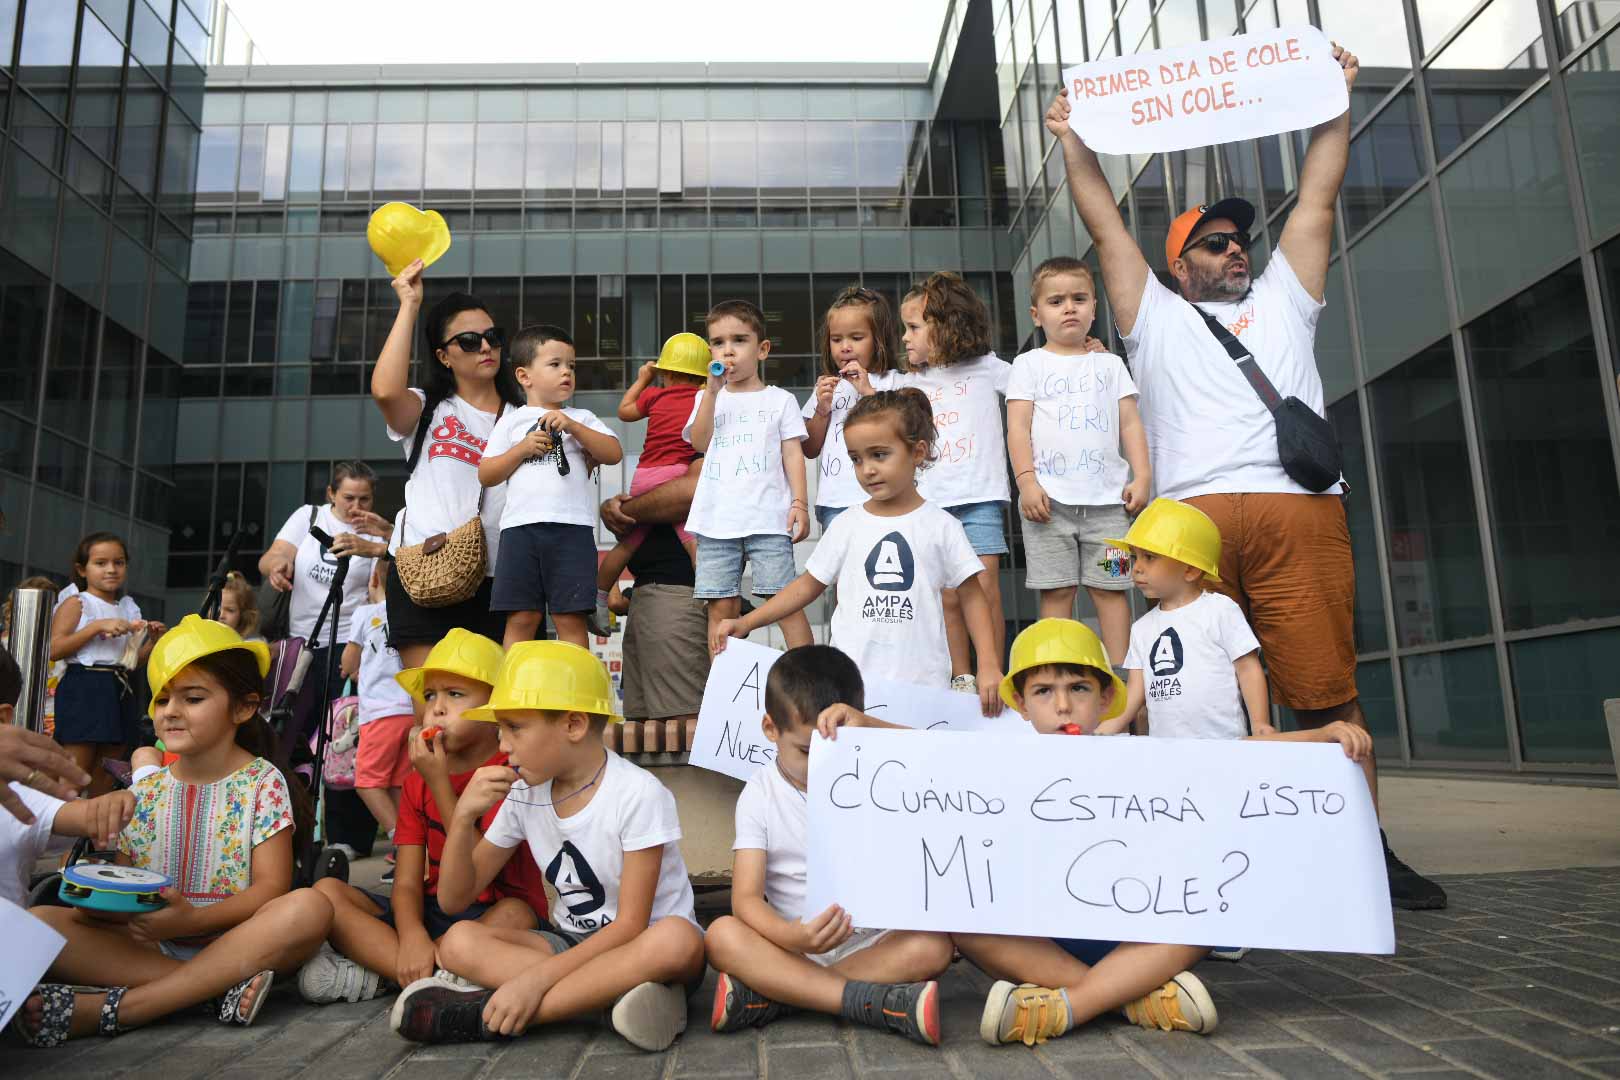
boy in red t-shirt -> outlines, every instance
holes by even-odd
[[[499,644],[458,627],[433,647],[423,666],[398,673],[397,680],[422,707],[422,729],[413,729],[407,742],[414,771],[405,780],[395,833],[396,875],[391,896],[367,892],[333,878],[320,879],[314,887],[331,902],[335,915],[328,944],[299,971],[301,996],[315,1004],[367,1000],[435,973],[435,943],[454,923],[471,918],[493,927],[529,930],[545,925],[547,906],[542,875],[525,849],[517,854],[475,902],[458,915],[446,915],[437,902],[438,869],[445,838],[445,822],[453,817],[457,799],[479,767],[506,763],[493,725],[462,718],[465,710],[487,703],[503,658]],[[483,816],[480,827],[487,827],[496,810]]]
[[[699,455],[681,433],[692,411],[694,397],[706,383],[711,354],[707,341],[693,333],[679,333],[666,340],[657,362],[646,362],[620,401],[616,415],[627,424],[645,419],[649,422],[643,448],[628,494],[633,498],[686,474],[690,463]],[[644,525],[627,533],[599,564],[596,607],[588,625],[592,632],[606,637],[612,630],[607,599],[614,585],[649,531]],[[681,522],[675,526],[681,542],[695,566],[696,542]],[[656,375],[662,385],[651,386]]]

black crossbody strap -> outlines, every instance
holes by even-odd
[[[1211,332],[1227,351],[1267,409],[1274,413],[1281,404],[1281,397],[1267,376],[1259,367],[1253,356],[1219,320],[1195,304],[1194,308],[1203,319]]]

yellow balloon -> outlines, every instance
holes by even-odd
[[[390,275],[397,276],[414,260],[421,259],[425,266],[431,265],[451,247],[451,234],[442,216],[436,211],[423,211],[404,202],[391,202],[378,208],[370,218],[367,229],[367,238],[373,252],[382,260]]]

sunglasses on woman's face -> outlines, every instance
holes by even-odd
[[[1213,255],[1221,255],[1225,253],[1230,243],[1235,242],[1241,251],[1248,251],[1252,241],[1248,232],[1237,232],[1211,232],[1188,244],[1183,250],[1183,254],[1197,248],[1203,248]]]
[[[504,329],[497,327],[492,327],[483,332],[465,331],[454,335],[441,344],[440,348],[446,348],[454,344],[465,353],[475,353],[480,351],[481,343],[487,341],[492,349],[503,349],[505,342]]]

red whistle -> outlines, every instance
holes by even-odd
[[[1057,733],[1068,735],[1082,735],[1083,731],[1077,724],[1071,723],[1062,725],[1059,729]]]
[[[421,734],[422,739],[424,743],[431,744],[437,736],[441,734],[443,730],[442,726],[435,725],[424,728]]]

